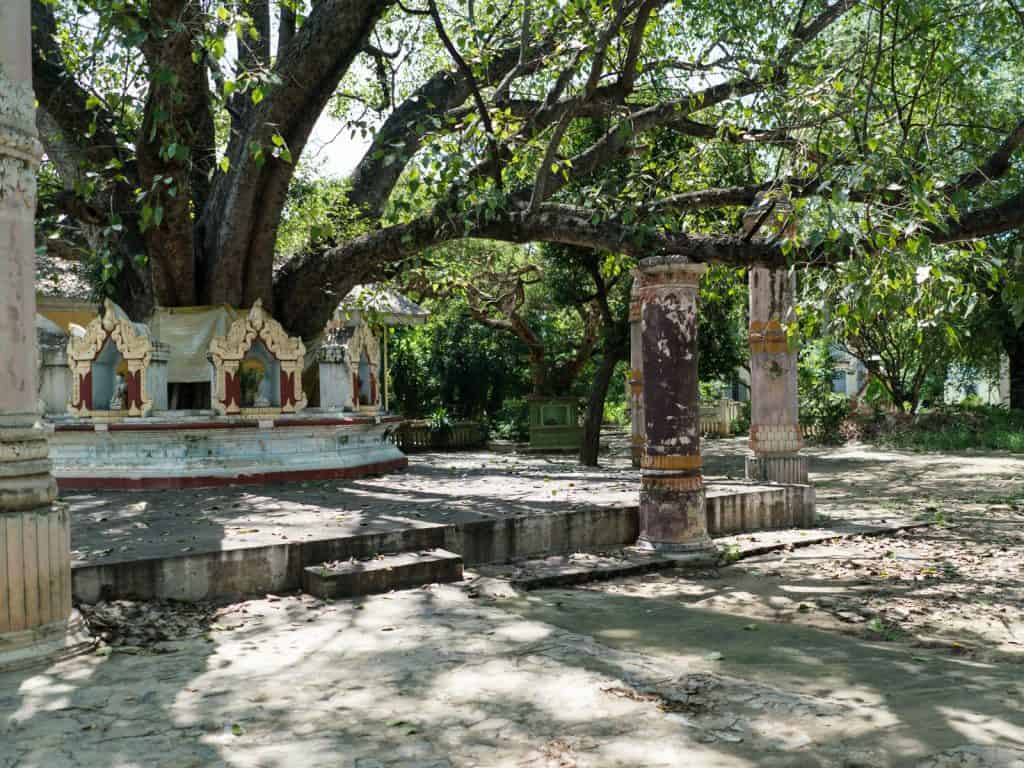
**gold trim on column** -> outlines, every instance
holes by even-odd
[[[646,469],[663,470],[696,470],[702,468],[702,458],[700,454],[693,454],[689,455],[644,455],[642,458],[642,468]]]
[[[642,485],[648,488],[655,487],[659,489],[669,490],[679,492],[694,492],[699,491],[704,487],[702,475],[688,476],[683,477],[677,476],[656,476],[646,475],[642,477]]]
[[[758,353],[780,354],[795,351],[790,348],[788,332],[777,319],[773,319],[766,321],[750,321],[748,334],[751,352]]]

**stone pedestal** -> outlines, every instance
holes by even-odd
[[[749,480],[804,484],[808,482],[806,457],[800,455],[802,436],[799,425],[797,375],[797,348],[788,338],[787,326],[794,322],[793,311],[796,278],[786,270],[753,267],[749,270],[751,405],[750,448],[753,454],[746,459],[746,475]]]
[[[639,511],[640,527],[639,546],[669,552],[700,552],[714,547],[706,531],[705,496],[701,468],[698,374],[698,287],[704,265],[691,264],[681,257],[655,257],[641,262],[639,277],[642,344],[642,390],[646,440],[642,457],[642,480]]]
[[[643,382],[642,367],[642,341],[640,287],[640,273],[634,272],[629,311],[630,345],[630,367],[627,377],[627,396],[630,404],[631,424],[631,458],[634,467],[640,467],[644,441],[644,415],[642,389]]]
[[[28,0],[9,0],[0,5],[0,670],[17,667],[81,647],[80,640],[72,631],[78,622],[72,617],[68,517],[66,510],[54,504],[56,485],[50,471],[46,439],[38,424],[35,344],[34,243],[35,173],[42,150],[36,137],[34,99],[31,88],[30,49],[30,5]]]

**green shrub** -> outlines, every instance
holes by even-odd
[[[827,340],[820,339],[810,343],[801,350],[798,365],[799,416],[801,425],[811,428],[817,440],[824,443],[842,443],[842,426],[849,413],[849,401],[846,395],[834,392],[832,386],[836,366]]]
[[[958,405],[921,412],[916,416],[881,416],[858,419],[857,424],[863,439],[890,447],[924,451],[1001,450],[1024,454],[1024,411],[1014,411],[994,406]]]
[[[739,408],[739,416],[732,422],[731,429],[733,435],[741,435],[749,432],[751,421],[751,401],[741,401]]]
[[[491,416],[489,425],[491,434],[498,439],[511,440],[519,442],[524,442],[529,439],[529,413],[527,400],[523,398],[512,398],[504,401],[499,409]]]
[[[621,426],[629,426],[631,421],[629,404],[623,401],[615,402],[605,402],[603,413],[603,423]]]
[[[448,446],[453,432],[453,424],[447,409],[442,406],[432,411],[428,418],[428,422],[431,438],[431,444],[435,447],[443,448]]]

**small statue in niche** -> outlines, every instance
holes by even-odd
[[[109,409],[113,411],[119,411],[125,409],[127,396],[127,386],[125,378],[123,374],[119,372],[116,375],[116,381],[111,398],[109,402]]]
[[[248,358],[242,362],[240,374],[241,378],[241,407],[269,407],[270,403],[267,395],[269,391],[269,384],[267,380],[265,366],[262,361],[254,358]]]
[[[265,375],[260,379],[256,397],[254,401],[254,406],[258,408],[264,408],[271,407],[270,392],[270,385],[269,378]]]

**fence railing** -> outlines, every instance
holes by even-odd
[[[702,435],[724,437],[732,435],[732,424],[739,418],[741,403],[730,399],[721,399],[716,401],[703,402],[700,407],[700,422]]]
[[[486,438],[486,431],[481,423],[473,421],[452,422],[447,429],[432,430],[430,422],[423,420],[410,420],[402,423],[397,432],[396,438],[399,448],[404,451],[475,448],[484,445]]]

